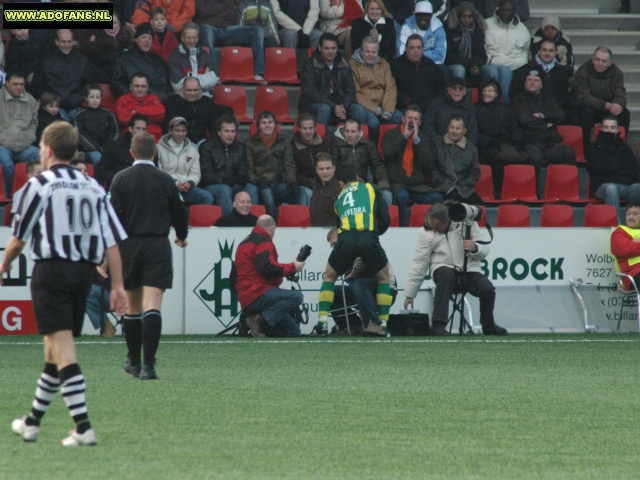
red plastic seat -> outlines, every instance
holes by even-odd
[[[113,95],[110,88],[109,84],[99,84],[102,89],[102,100],[101,105],[106,109],[115,114],[116,108],[116,103],[117,99]]]
[[[424,220],[426,215],[428,211],[432,205],[428,204],[415,204],[411,206],[411,214],[409,223],[409,227],[422,227],[424,224]]]
[[[478,206],[482,211],[482,216],[481,220],[477,222],[479,227],[486,227],[486,207],[483,205],[478,205]]]
[[[308,57],[311,58],[316,50],[318,48],[312,47],[314,48],[309,48],[308,51]]]
[[[258,131],[258,128],[256,124],[254,123],[253,122],[250,126],[250,129],[249,133],[250,137],[255,135]],[[282,128],[280,124],[279,124],[277,125],[276,126],[276,130],[278,133],[282,133]]]
[[[547,174],[544,194],[544,198],[549,201],[558,201],[579,205],[590,204],[592,200],[579,198],[579,189],[578,170],[576,166],[572,165],[558,165],[552,164],[547,167]]]
[[[215,87],[214,99],[216,104],[227,106],[233,109],[236,119],[240,122],[245,123],[249,123],[254,120],[247,115],[247,98],[245,88],[242,86],[219,85]]]
[[[324,125],[322,124],[317,123],[315,127],[315,130],[317,134],[321,136],[325,141],[326,139],[326,129]],[[297,123],[294,123],[294,134],[298,132],[299,130]]]
[[[367,125],[366,124],[362,124],[361,126],[361,130],[366,138],[369,139],[369,129]],[[344,127],[344,123],[339,123],[336,128],[339,129],[343,127]]]
[[[257,217],[259,217],[266,214],[266,210],[264,206],[260,205],[252,204],[251,210],[251,214]]]
[[[228,47],[223,47],[220,66],[220,83],[232,82],[237,83],[248,83],[253,84],[258,83],[254,76],[254,63],[252,50],[248,47],[243,47],[232,46]]]
[[[504,176],[502,188],[502,198],[533,204],[543,204],[548,202],[548,200],[539,200],[537,196],[536,179],[534,167],[529,165],[506,165],[504,168]]]
[[[625,142],[626,142],[626,132],[624,128],[625,127],[619,126],[618,131],[620,134],[621,139]],[[601,130],[601,124],[597,124],[594,128],[594,134],[593,132],[594,138],[594,142],[597,138],[598,134]]]
[[[578,126],[565,125],[557,126],[558,133],[564,137],[562,144],[573,147],[576,153],[576,162],[585,163],[583,137],[582,128]]]
[[[573,208],[569,205],[552,204],[554,205],[542,205],[541,212],[540,227],[574,227],[574,219]]]
[[[7,202],[11,202],[12,200],[6,197],[4,191],[4,183],[2,175],[2,171],[0,168],[0,204],[6,204]]]
[[[584,209],[584,216],[583,227],[615,227],[618,225],[617,216],[617,210],[613,205],[597,204],[589,204]]]
[[[278,210],[278,221],[277,223],[278,227],[311,227],[310,218],[309,206],[296,205],[281,205]]]
[[[274,83],[301,84],[297,74],[297,65],[296,50],[292,48],[275,47],[265,48],[265,63],[266,61],[264,80],[270,83]]]
[[[471,88],[471,103],[474,104],[478,103],[479,99],[479,88],[477,88],[473,87],[475,88]]]
[[[92,178],[94,178],[95,169],[93,164],[89,163],[88,165],[87,163],[87,170],[88,175]]]
[[[220,207],[216,205],[192,205],[189,209],[189,225],[195,227],[206,227],[215,225],[217,220],[222,217],[222,212]]]
[[[3,226],[8,227],[12,226],[11,225],[11,220],[12,220],[11,216],[12,203],[9,203],[5,205],[4,212]]]
[[[491,167],[488,165],[480,164],[481,176],[475,186],[476,193],[480,196],[485,204],[492,205],[496,205],[508,203],[513,203],[509,200],[499,200],[494,197],[494,190],[492,172]]]
[[[13,192],[17,191],[25,185],[29,179],[27,175],[27,162],[15,163],[15,173],[13,185]]]
[[[498,212],[496,224],[497,227],[530,227],[530,218],[529,207],[525,205],[500,205],[498,208]]]
[[[256,118],[260,111],[269,110],[275,114],[278,122],[289,123],[293,123],[296,121],[289,116],[289,109],[288,96],[286,88],[281,86],[259,86],[256,88],[255,113]]]
[[[397,127],[397,124],[381,124],[380,127],[379,137],[377,146],[380,157],[384,159],[384,157],[382,151],[382,146],[384,138],[385,133],[388,131],[393,129]]]
[[[394,205],[388,205],[388,209],[390,217],[390,227],[399,227],[399,211],[398,206]]]

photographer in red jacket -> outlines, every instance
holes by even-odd
[[[301,335],[300,329],[290,312],[302,304],[304,295],[299,291],[279,289],[283,278],[301,271],[305,264],[296,260],[287,264],[278,263],[278,255],[272,240],[275,234],[276,224],[273,218],[267,215],[261,215],[250,235],[238,245],[230,279],[245,314],[247,314],[246,321],[253,337],[279,336],[296,337]]]

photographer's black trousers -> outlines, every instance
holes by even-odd
[[[492,329],[495,325],[493,313],[496,295],[495,288],[489,279],[478,272],[466,272],[466,278],[465,289],[467,293],[479,298],[480,302],[480,323],[484,329]],[[432,321],[444,324],[448,323],[449,313],[449,303],[451,295],[453,294],[457,283],[457,271],[449,267],[439,267],[433,273],[433,279],[436,285],[434,303],[433,317]]]

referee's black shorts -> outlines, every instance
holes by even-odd
[[[172,288],[173,273],[172,264],[172,249],[168,237],[150,236],[134,236],[126,239],[119,244],[123,267],[124,285],[125,290],[133,290],[143,286],[155,287],[164,290]]]
[[[81,335],[85,313],[87,298],[91,287],[93,270],[95,266],[87,262],[76,262],[59,259],[37,261],[33,270],[31,282],[31,292],[38,333],[46,335],[65,330],[71,330],[75,338]]]
[[[379,234],[369,231],[344,231],[338,235],[338,240],[331,253],[328,262],[331,267],[340,275],[344,274],[351,267],[356,258],[360,257],[367,266],[368,271],[377,273],[389,263],[385,252],[379,243]]]

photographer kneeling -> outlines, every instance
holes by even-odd
[[[489,247],[475,242],[484,240],[484,236],[477,223],[473,222],[471,228],[471,236],[469,240],[464,240],[464,223],[451,221],[448,206],[444,204],[436,204],[427,212],[424,225],[419,232],[416,250],[404,293],[405,298],[404,309],[413,308],[414,299],[430,266],[433,280],[436,285],[431,335],[442,336],[450,335],[446,328],[449,316],[449,300],[456,286],[461,279],[465,256],[468,255],[467,270],[464,278],[466,291],[480,299],[480,321],[485,335],[507,335],[507,330],[495,324],[493,314],[495,299],[495,288],[489,279],[482,275],[480,261],[488,255]]]
[[[237,293],[242,309],[247,316],[246,321],[253,337],[279,336],[296,337],[301,335],[300,328],[290,313],[301,306],[304,295],[299,291],[287,290],[279,288],[283,278],[301,271],[306,263],[295,260],[291,263],[285,264],[278,263],[278,255],[272,240],[275,234],[276,224],[271,216],[261,215],[250,235],[241,242],[238,247],[230,278],[232,286]]]

